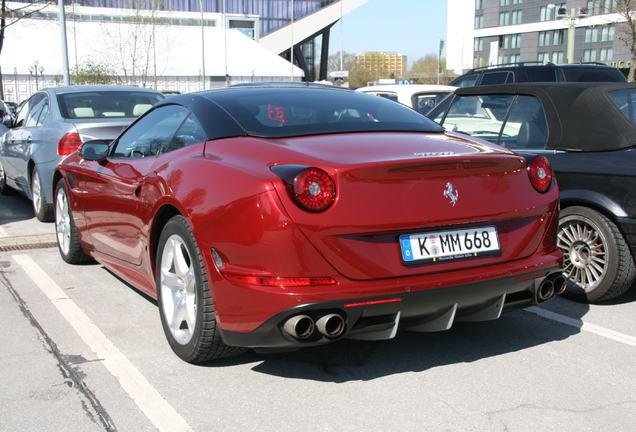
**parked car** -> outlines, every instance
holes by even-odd
[[[486,140],[514,150],[543,155],[549,159],[555,171],[561,194],[561,217],[557,244],[564,254],[564,272],[569,278],[567,292],[570,296],[583,301],[596,302],[618,297],[632,286],[636,277],[634,261],[636,254],[636,202],[633,197],[636,185],[636,83],[527,83],[521,84],[477,87],[458,89],[454,95],[430,113],[430,117],[446,128]]]
[[[560,64],[532,62],[517,63],[476,68],[469,71],[451,81],[450,86],[465,87],[513,83],[532,82],[627,82],[626,77],[620,70],[614,67],[599,63]]]
[[[0,193],[5,194],[15,190],[24,194],[33,201],[34,212],[39,221],[53,221],[53,186],[52,182],[53,170],[62,158],[77,149],[82,142],[97,138],[111,140],[118,136],[134,119],[164,97],[160,92],[150,89],[119,86],[75,86],[44,89],[34,94],[22,105],[15,118],[8,124],[9,128],[0,141]]]
[[[199,362],[237,354],[248,348],[286,349],[320,345],[344,338],[379,340],[392,338],[399,327],[416,331],[448,330],[454,322],[497,319],[502,312],[534,305],[549,299],[566,285],[561,273],[562,253],[556,249],[558,193],[548,161],[542,156],[526,158],[492,144],[445,132],[440,126],[408,108],[385,99],[335,87],[292,85],[238,86],[172,97],[156,105],[111,143],[91,140],[61,162],[54,174],[57,241],[62,258],[70,264],[93,258],[150,296],[157,298],[164,332],[173,351],[186,362]]]
[[[401,103],[414,109],[421,114],[425,114],[431,110],[435,105],[450,93],[454,91],[457,87],[441,85],[433,85],[411,84],[407,85],[393,84],[379,85],[357,88],[356,91],[372,94],[383,97]]]

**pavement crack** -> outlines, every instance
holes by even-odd
[[[89,402],[90,408],[83,399],[81,401],[82,407],[87,416],[94,422],[96,417],[106,432],[116,432],[117,429],[112,419],[99,400],[83,380],[84,373],[73,365],[81,362],[76,361],[84,357],[78,356],[69,356],[62,354],[56,344],[48,335],[31,312],[25,302],[7,278],[3,266],[0,266],[0,281],[7,289],[18,305],[23,315],[28,319],[30,323],[37,331],[39,336],[45,345],[45,349],[49,352],[56,358],[60,372],[65,380],[71,380],[67,384],[77,390]]]

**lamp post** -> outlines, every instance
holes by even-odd
[[[553,4],[549,4],[547,8],[552,9],[557,8],[556,18],[558,20],[568,20],[568,31],[567,54],[567,60],[568,64],[574,63],[574,46],[575,32],[576,20],[580,18],[584,18],[588,16],[588,8],[579,8],[578,11],[574,8],[572,8],[569,15],[566,8],[558,8]]]
[[[30,73],[30,75],[35,77],[36,89],[36,91],[39,90],[38,79],[38,72],[40,78],[43,78],[43,72],[44,68],[41,66],[39,66],[39,64],[37,60],[33,62],[33,66],[29,66],[28,69]]]

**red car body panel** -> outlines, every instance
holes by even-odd
[[[162,157],[138,159],[112,159],[105,163],[81,160],[77,154],[65,161],[65,173],[74,177],[72,197],[76,220],[85,249],[149,295],[156,296],[152,225],[162,206],[172,205],[187,217],[203,255],[214,287],[213,295],[219,328],[240,332],[252,331],[273,315],[304,303],[399,294],[408,291],[429,290],[545,270],[560,265],[560,254],[553,249],[558,193],[555,187],[545,195],[532,190],[522,157],[488,144],[476,144],[453,134],[402,134],[398,136],[405,157],[398,159],[390,145],[396,134],[354,134],[274,140],[239,138],[207,142],[175,151],[166,164]],[[458,226],[476,226],[493,223],[498,229],[502,253],[478,258],[408,266],[402,262],[397,237],[401,234]],[[281,179],[269,169],[276,163],[302,163],[324,169],[336,179],[339,200],[323,213],[307,213],[292,202]],[[291,277],[332,277],[339,282],[334,286],[287,289],[251,286],[227,281],[212,264],[212,246],[226,262],[221,271],[234,274]],[[462,196],[455,207],[442,193],[450,179]],[[460,166],[468,159],[484,163],[449,175],[449,165]],[[444,165],[424,155],[444,153]],[[233,188],[215,187],[225,183]]]

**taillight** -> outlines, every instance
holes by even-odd
[[[334,285],[338,283],[333,278],[327,277],[275,277],[253,276],[240,275],[227,273],[221,273],[225,278],[233,282],[262,286],[275,287],[279,287],[283,288],[288,287],[296,287],[315,286]]]
[[[59,156],[65,156],[70,154],[78,149],[83,142],[79,133],[67,133],[62,137],[58,143],[58,148],[57,152]]]
[[[272,170],[285,180],[287,190],[292,199],[303,209],[312,212],[320,212],[326,210],[332,205],[336,198],[336,186],[334,180],[324,170],[314,167],[308,167],[296,165],[279,165],[272,167]]]
[[[527,170],[530,181],[532,185],[538,192],[543,193],[547,192],[551,187],[553,180],[553,172],[549,161],[544,156],[538,155],[532,158]]]

